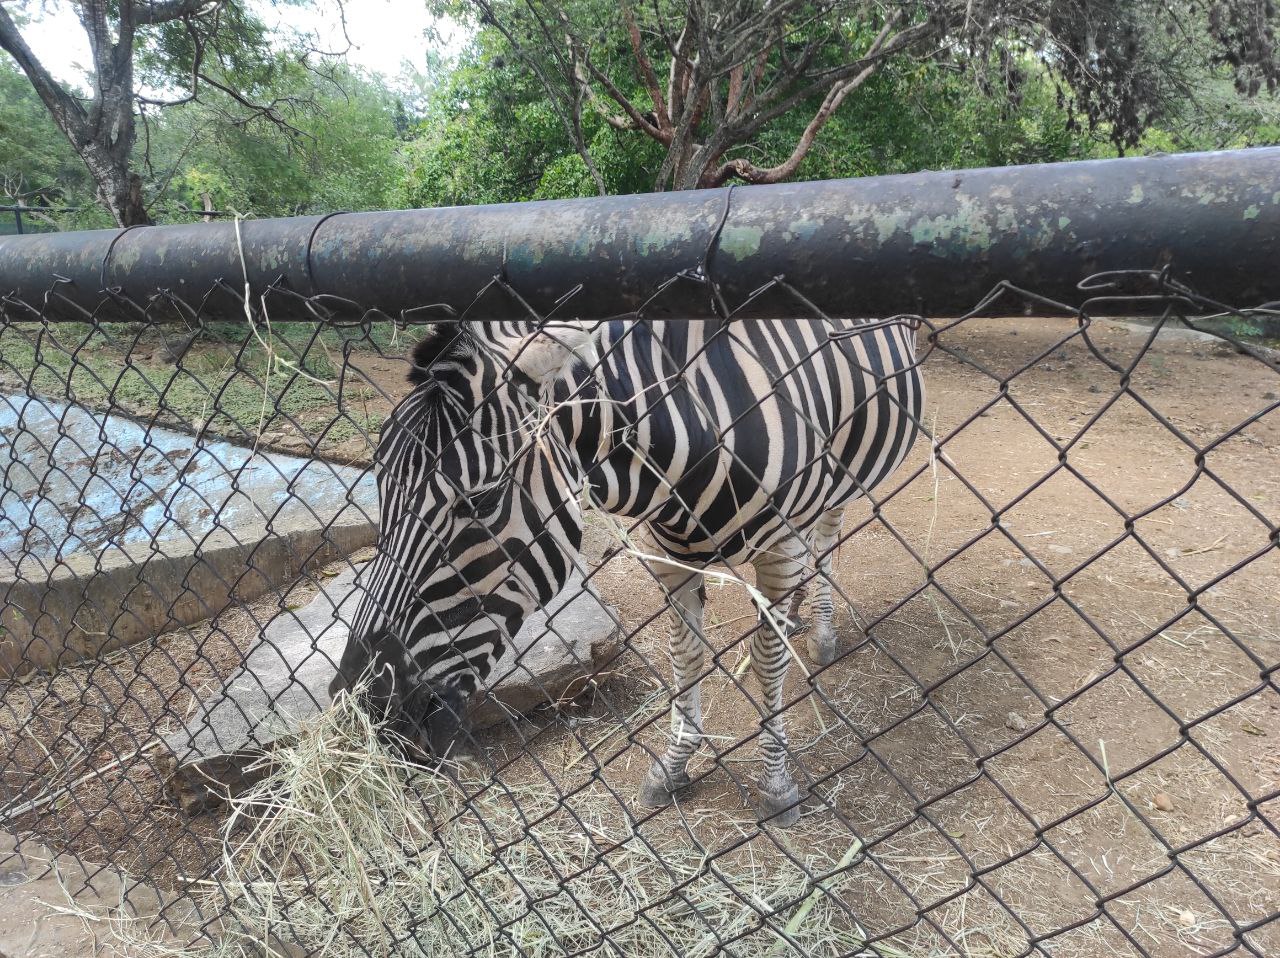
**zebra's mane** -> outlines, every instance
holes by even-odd
[[[431,379],[431,367],[441,359],[456,355],[461,352],[465,346],[467,334],[462,324],[458,322],[442,322],[431,325],[422,340],[417,343],[411,354],[411,366],[407,378],[412,385],[419,386]]]

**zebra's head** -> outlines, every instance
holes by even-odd
[[[412,390],[385,422],[375,457],[381,520],[376,555],[360,576],[364,590],[331,692],[350,688],[366,674],[366,706],[389,719],[391,727],[423,751],[438,756],[446,753],[463,725],[467,702],[528,616],[551,599],[565,583],[581,540],[581,470],[548,399],[567,396],[572,378],[585,368],[576,360],[594,355],[590,334],[574,324],[471,322],[434,325],[413,352]]]

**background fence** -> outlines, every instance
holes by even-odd
[[[44,208],[31,208],[24,205],[0,205],[0,235],[21,235],[26,233],[43,232],[55,228],[49,224],[48,212],[61,212],[56,209],[51,211]]]
[[[518,276],[511,244],[470,296],[398,309],[249,281],[255,261],[210,287],[183,284],[184,266],[149,294],[108,283],[75,289],[64,268],[4,299],[0,336],[2,670],[0,800],[19,853],[140,881],[122,908],[80,902],[138,954],[192,943],[214,954],[1085,955],[1271,954],[1280,948],[1277,699],[1280,373],[1268,345],[1236,336],[1271,312],[1231,309],[1191,291],[1175,267],[1095,274],[1072,303],[1003,283],[954,320],[902,315],[862,325],[863,335],[910,328],[926,390],[916,443],[903,465],[870,495],[850,503],[832,544],[809,543],[804,578],[811,593],[829,558],[840,656],[819,666],[799,633],[780,708],[765,710],[750,668],[752,634],[774,622],[750,565],[718,566],[707,582],[701,700],[707,736],[688,768],[694,784],[666,809],[637,804],[639,784],[666,741],[672,681],[665,599],[640,524],[588,510],[577,576],[531,631],[500,692],[483,696],[457,761],[435,771],[409,765],[347,704],[319,714],[354,612],[353,581],[372,555],[378,506],[368,469],[426,325],[523,314],[530,327],[609,299],[606,291]],[[711,255],[733,221],[728,213],[688,244],[688,261],[610,322],[617,337],[698,301],[723,314],[703,321],[704,349],[657,360],[675,394],[725,341],[752,342],[757,323],[833,323],[818,306],[836,281],[812,292],[776,270],[739,296]],[[792,828],[756,815],[757,749],[781,716],[803,801]],[[809,374],[812,356],[777,357],[761,405]],[[110,242],[99,276],[118,267],[131,233]],[[254,743],[275,745],[271,767],[237,753]],[[717,421],[727,443],[749,422]],[[1098,319],[1099,314],[1146,315],[1144,323]]]

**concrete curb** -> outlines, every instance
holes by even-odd
[[[334,522],[322,528],[260,529],[236,537],[225,530],[214,530],[192,551],[170,555],[166,542],[113,548],[107,557],[79,555],[60,561],[51,571],[45,562],[32,558],[0,575],[0,678],[41,669],[51,670],[216,616],[231,602],[249,602],[294,579],[301,571],[321,565],[376,542],[376,517]]]
[[[298,726],[330,705],[328,687],[344,648],[360,593],[355,568],[335,576],[304,608],[277,616],[220,693],[210,698],[184,728],[166,737],[170,789],[180,806],[190,814],[215,807],[259,780],[269,769],[262,756],[289,739]],[[545,704],[579,693],[592,676],[617,658],[623,640],[614,611],[576,573],[547,608],[531,616],[495,667],[486,689],[473,698],[467,715],[474,730],[497,725]]]

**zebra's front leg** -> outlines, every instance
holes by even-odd
[[[773,623],[765,622],[752,635],[751,664],[761,688],[763,716],[759,751],[762,767],[759,783],[758,810],[761,818],[783,827],[793,825],[799,818],[799,791],[788,768],[787,736],[784,719],[781,713],[785,678],[790,659],[790,651],[784,636],[794,628],[803,594],[800,584],[806,571],[800,555],[801,545],[797,540],[789,550],[784,547],[755,561],[758,589],[772,604]],[[780,619],[782,603],[789,600],[789,609],[785,620]]]
[[[676,693],[671,704],[671,733],[664,756],[653,764],[640,788],[639,801],[647,807],[660,807],[671,803],[673,794],[689,784],[687,769],[688,762],[701,743],[703,734],[699,678],[704,665],[706,644],[703,634],[703,609],[705,598],[703,575],[682,568],[672,569],[661,567],[655,570],[668,595],[672,610],[672,628],[670,644]]]
[[[838,643],[833,625],[834,615],[834,604],[832,598],[832,553],[838,534],[844,510],[843,506],[831,510],[821,516],[815,528],[813,550],[817,562],[817,572],[813,584],[813,597],[811,603],[812,625],[806,637],[806,641],[809,658],[818,666],[827,666],[839,656]]]

